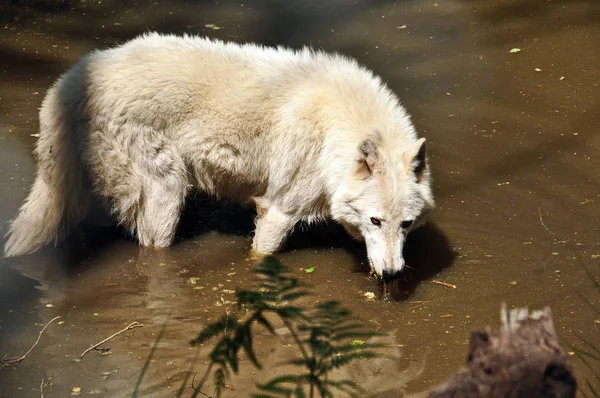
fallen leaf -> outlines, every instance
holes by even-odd
[[[359,348],[363,347],[366,343],[362,340],[358,339],[357,340],[353,340],[350,344],[352,347]]]
[[[513,286],[517,285],[518,282],[516,281],[512,281],[509,283],[512,287]]]
[[[189,279],[188,277],[188,282],[193,285],[196,285],[197,283],[200,279],[199,277],[190,277]]]
[[[81,388],[76,386],[72,388],[71,396],[72,395],[80,395],[81,393]]]
[[[364,296],[368,299],[366,300],[374,300],[375,298],[375,293],[371,292],[367,292],[365,294],[364,292]]]
[[[512,53],[516,53],[521,52],[521,49],[519,48],[513,48],[508,52]]]
[[[215,30],[218,30],[223,29],[223,28],[217,25],[213,24],[206,24],[205,27]]]
[[[311,267],[303,270],[305,271],[303,272],[309,273],[313,273],[315,271],[315,267]]]

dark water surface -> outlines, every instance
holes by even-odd
[[[146,30],[196,33],[230,40],[299,46],[307,44],[352,55],[382,76],[403,100],[421,134],[428,138],[437,208],[432,225],[412,235],[405,250],[409,269],[394,302],[367,301],[366,292],[382,293],[380,285],[367,278],[362,250],[335,227],[318,227],[297,233],[279,258],[315,289],[315,300],[336,299],[385,334],[387,357],[357,363],[342,371],[377,398],[421,393],[445,380],[464,363],[470,330],[497,326],[500,303],[535,308],[551,305],[562,344],[593,353],[581,338],[600,346],[600,315],[588,302],[600,309],[600,294],[583,268],[600,278],[600,193],[600,5],[597,1],[559,0],[512,0],[477,2],[467,0],[395,1],[147,1],[88,0],[57,8],[58,1],[47,0],[48,7],[1,3],[0,12],[0,233],[4,234],[34,178],[32,150],[38,125],[37,112],[48,86],[86,51],[122,42]],[[207,322],[217,319],[231,307],[232,290],[249,285],[253,263],[249,258],[252,212],[199,200],[186,213],[176,246],[164,251],[144,250],[113,229],[88,231],[62,247],[19,258],[0,260],[0,356],[18,356],[32,345],[43,325],[59,314],[63,318],[48,327],[38,345],[18,368],[0,368],[0,397],[40,397],[40,381],[46,379],[45,397],[66,397],[78,386],[83,396],[129,397],[154,341],[166,321],[165,330],[141,387],[143,397],[173,397],[191,365],[201,374],[205,368],[207,345],[195,361],[196,349],[186,344]],[[255,342],[266,369],[257,372],[244,360],[241,374],[230,381],[234,389],[225,391],[225,397],[247,397],[255,382],[286,372],[282,365],[293,353],[287,342],[264,335]],[[108,342],[110,356],[93,350],[80,362],[73,361],[87,348],[135,321],[145,324]],[[576,354],[572,359],[581,385],[587,378],[598,392],[600,383]],[[432,283],[433,278],[457,285],[454,289]],[[299,268],[317,267],[312,275],[301,272]],[[582,396],[590,396],[589,387],[583,385]],[[206,28],[211,23],[223,29]]]

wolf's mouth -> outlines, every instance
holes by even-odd
[[[374,276],[377,280],[382,280],[383,276],[378,274],[375,269],[373,265],[373,262],[368,254],[367,255],[367,256],[370,268],[369,274],[369,278],[370,277]]]

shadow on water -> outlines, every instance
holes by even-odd
[[[214,233],[247,238],[248,252],[254,229],[255,212],[253,208],[202,195],[195,195],[187,200],[184,212],[181,217],[174,245],[182,244],[187,241],[201,239],[204,234]],[[457,254],[453,249],[448,238],[438,226],[431,222],[408,235],[404,250],[406,269],[399,282],[403,292],[401,298],[408,298],[419,282],[430,278],[451,265]],[[113,242],[126,239],[137,245],[137,241],[119,226],[96,227],[83,224],[75,229],[65,242],[56,247],[46,247],[38,252],[28,256],[30,263],[53,257],[60,256],[60,261],[53,261],[61,264],[68,273],[81,271],[86,258],[98,256]],[[354,257],[353,272],[366,274],[369,270],[364,242],[353,240],[339,223],[332,222],[309,225],[299,224],[288,238],[282,250],[283,253],[306,249],[343,249]]]
[[[216,198],[201,194],[193,194],[187,198],[184,210],[181,216],[176,236],[176,243],[185,240],[196,238],[205,233],[214,232],[225,234],[243,236],[247,237],[251,235],[254,229],[254,222],[255,212],[251,206],[244,206],[228,201],[219,200]]]
[[[394,300],[406,300],[410,298],[421,281],[430,279],[445,269],[451,266],[458,253],[453,249],[450,240],[438,226],[431,222],[409,234],[405,244],[403,253],[406,265],[404,270],[399,279],[388,285],[391,289],[387,298]],[[290,237],[285,247],[286,251],[310,248],[315,249],[326,249],[341,248],[350,253],[354,260],[352,272],[367,275],[369,268],[366,249],[364,242],[353,240],[346,232],[342,226],[336,223],[329,223],[306,227],[300,226]],[[385,288],[382,283],[381,288]]]
[[[180,242],[190,239],[197,239],[204,234],[212,232],[228,235],[248,237],[248,244],[253,233],[255,212],[253,208],[241,206],[233,203],[220,201],[214,198],[198,195],[188,200],[179,225],[176,241]],[[398,284],[401,291],[392,292],[395,299],[408,299],[421,281],[430,279],[441,271],[451,266],[458,253],[454,251],[448,238],[438,226],[431,222],[409,234],[404,249],[404,255],[407,266]],[[331,222],[324,222],[312,225],[298,224],[285,243],[282,253],[305,249],[342,249],[350,253],[354,259],[352,272],[368,274],[369,268],[364,242],[353,240],[339,223]]]
[[[413,232],[408,236],[404,251],[404,255],[407,267],[401,279],[395,284],[390,287],[390,298],[394,300],[408,299],[414,292],[420,282],[431,279],[445,269],[451,266],[459,253],[453,249],[451,243],[448,238],[440,228],[432,222]]]
[[[20,323],[33,323],[38,320],[37,314],[31,312],[30,308],[34,307],[44,294],[36,287],[40,286],[39,281],[22,275],[16,271],[0,264],[0,328],[3,334],[8,334],[18,332]]]

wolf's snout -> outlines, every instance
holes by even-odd
[[[401,271],[396,271],[384,270],[382,274],[382,280],[385,282],[389,282],[394,280],[399,279],[400,275],[401,275]]]

